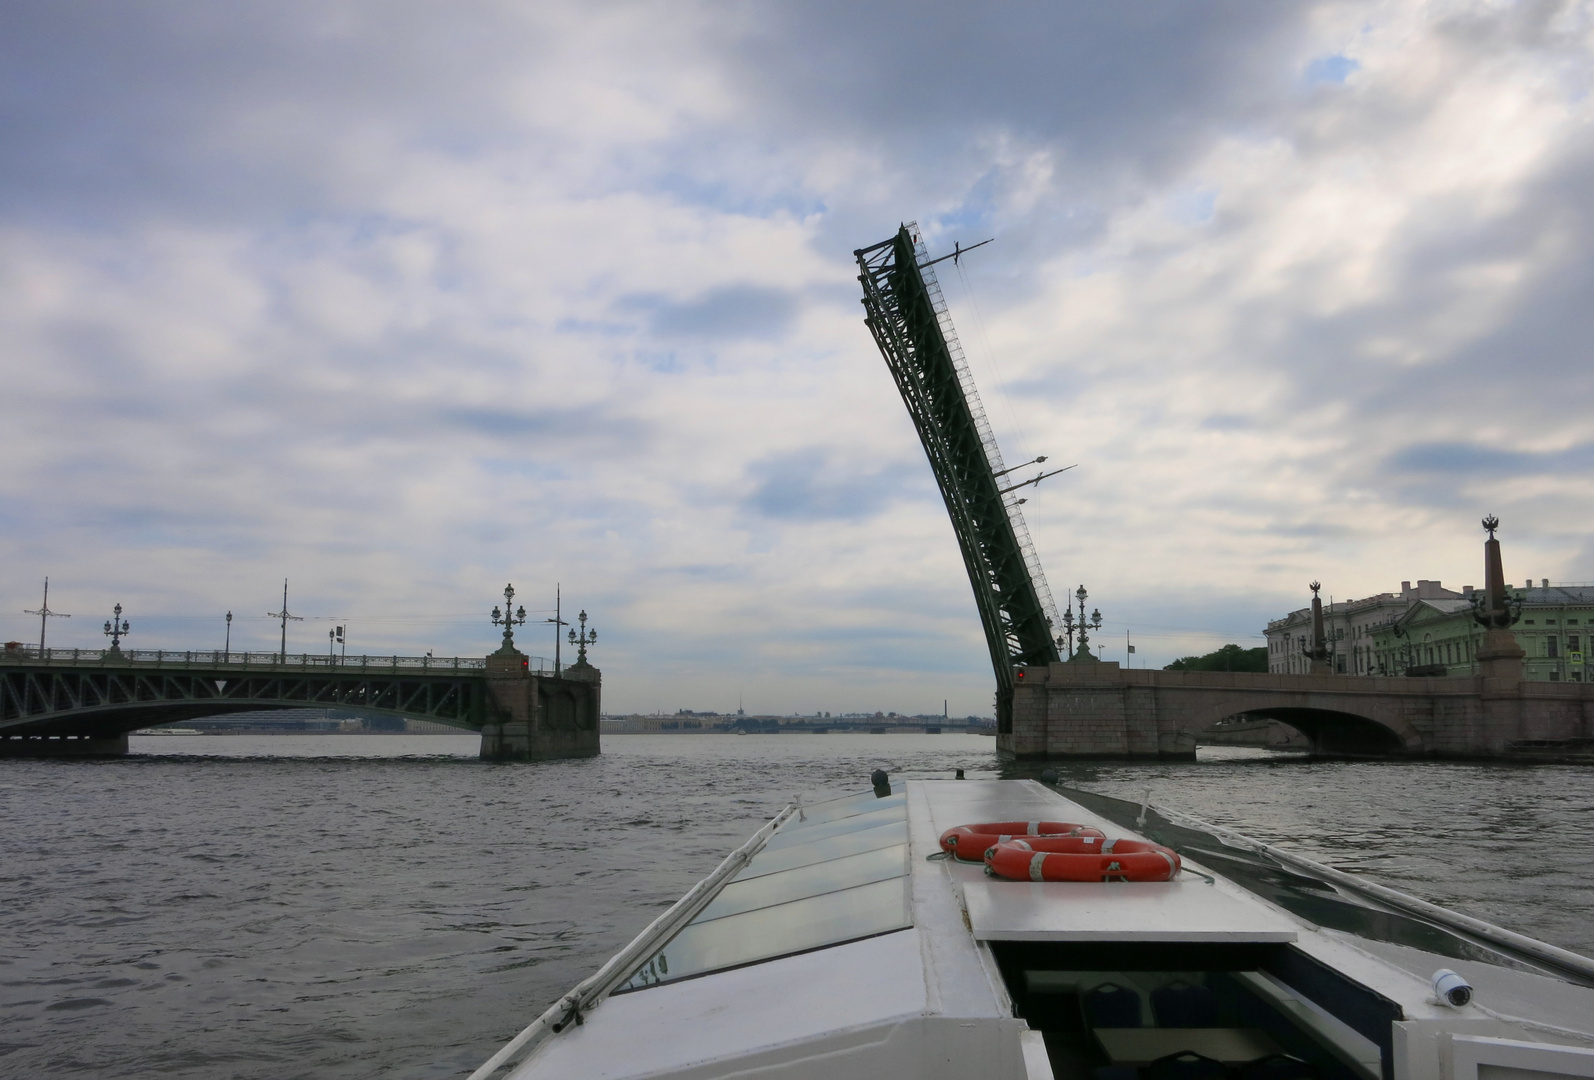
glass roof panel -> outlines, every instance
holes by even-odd
[[[894,878],[688,925],[616,992],[632,990],[701,973],[728,968],[864,938],[910,926],[906,876]]]
[[[767,851],[885,824],[895,821],[905,820],[905,807],[888,807],[881,810],[817,823],[807,822],[797,827],[780,830],[773,835],[762,850]]]
[[[775,849],[760,851],[736,877],[738,881],[874,849],[907,843],[907,824],[904,819],[857,831]]]
[[[907,871],[907,845],[897,845],[864,852],[793,869],[731,882],[692,922],[696,924],[754,909],[771,906],[905,875]]]
[[[871,792],[853,795],[804,806],[800,818],[796,817],[785,825],[781,831],[849,816],[870,812],[892,806],[900,806],[905,814],[906,802],[906,791],[901,791],[880,799]]]

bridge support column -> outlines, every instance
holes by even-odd
[[[598,722],[601,696],[601,672],[587,664],[572,665],[558,676],[528,673],[523,655],[508,656],[494,655],[487,659],[487,673],[493,720],[482,727],[480,757],[488,761],[536,761],[573,757],[596,756],[600,751]]]
[[[1080,658],[1043,667],[1023,667],[1015,682],[1012,732],[998,735],[998,752],[1020,758],[1055,758],[1062,757],[1194,759],[1195,741],[1178,737],[1186,727],[1176,709],[1165,708],[1153,686],[1131,684],[1117,663]]]
[[[125,756],[128,750],[128,735],[123,734],[108,736],[85,735],[27,736],[0,736],[0,758],[80,758]]]

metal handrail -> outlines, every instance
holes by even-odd
[[[0,650],[0,663],[10,662],[54,666],[130,666],[163,668],[224,667],[254,671],[282,671],[286,670],[372,672],[423,671],[443,673],[485,671],[485,657],[381,656],[334,656],[316,653],[282,654],[275,652],[245,652],[217,650],[127,650],[50,648],[42,651],[37,646],[27,645]],[[547,658],[527,656],[527,670],[537,673],[552,673],[555,665]]]

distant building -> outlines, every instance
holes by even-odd
[[[1533,681],[1586,681],[1589,677],[1585,661],[1594,627],[1594,584],[1552,584],[1542,579],[1540,585],[1508,589],[1509,598],[1521,603],[1521,619],[1511,628],[1518,644],[1525,651],[1524,678]],[[1484,630],[1473,620],[1470,603],[1440,600],[1419,602],[1373,638],[1380,667],[1389,674],[1470,675],[1479,673],[1475,657]]]
[[[1377,632],[1391,625],[1419,602],[1458,601],[1469,609],[1473,586],[1465,586],[1460,593],[1443,588],[1440,581],[1419,580],[1414,588],[1410,581],[1402,581],[1399,594],[1387,592],[1360,599],[1340,601],[1323,605],[1324,631],[1335,674],[1379,675],[1374,639]],[[1310,607],[1305,607],[1269,623],[1266,630],[1270,673],[1304,674],[1310,671],[1310,659],[1306,653],[1311,644],[1312,627]]]
[[[1484,631],[1472,618],[1472,585],[1457,592],[1443,588],[1439,581],[1420,580],[1415,585],[1402,581],[1402,591],[1324,605],[1324,629],[1334,673],[1353,675],[1405,675],[1461,676],[1478,674],[1476,654]],[[1526,654],[1523,677],[1536,681],[1586,681],[1589,677],[1585,662],[1594,628],[1594,585],[1578,583],[1556,584],[1542,579],[1536,588],[1531,581],[1522,587],[1507,589],[1512,600],[1522,603],[1522,619],[1511,629]],[[1270,673],[1306,673],[1310,668],[1311,616],[1307,607],[1269,623],[1266,631]]]

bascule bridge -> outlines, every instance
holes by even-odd
[[[1523,680],[1522,653],[1512,637],[1495,519],[1488,518],[1485,554],[1487,588],[1476,613],[1485,630],[1485,648],[1478,653],[1482,674],[1457,678],[1374,677],[1333,673],[1321,660],[1322,632],[1318,629],[1309,673],[1152,672],[1099,661],[1082,647],[1065,658],[1055,633],[1074,619],[1060,620],[1020,510],[1019,489],[1044,477],[1014,483],[989,426],[935,276],[934,265],[963,252],[931,259],[915,226],[904,225],[893,238],[856,251],[867,324],[903,399],[941,491],[970,581],[995,675],[999,750],[1018,757],[1192,757],[1204,731],[1228,717],[1273,718],[1302,731],[1317,753],[1405,757],[1528,758],[1594,752],[1594,683],[1542,683]]]

